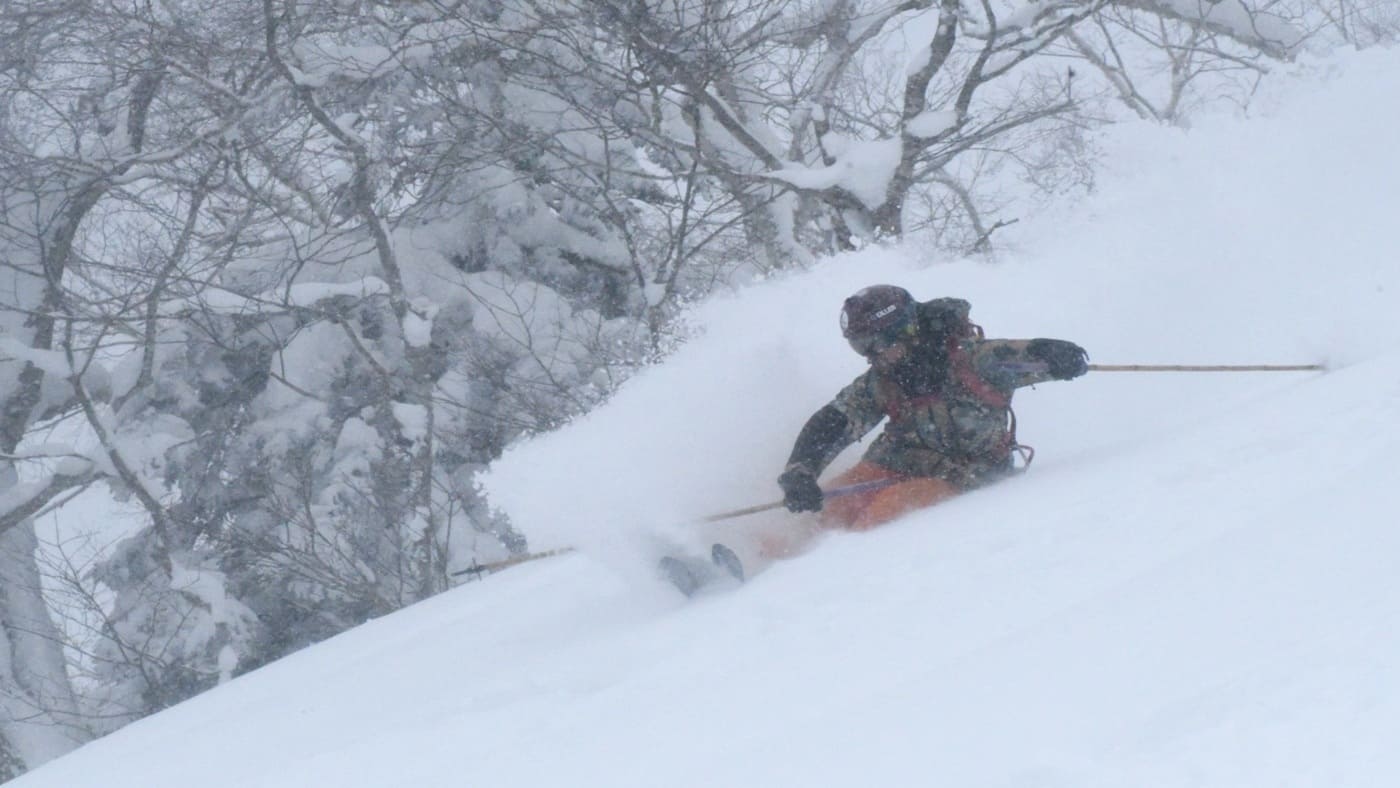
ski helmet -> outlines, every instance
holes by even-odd
[[[916,322],[917,303],[906,289],[891,285],[875,285],[863,289],[846,299],[842,308],[841,323],[843,335],[857,352],[869,359],[913,333]]]

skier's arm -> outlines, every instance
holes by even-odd
[[[870,372],[865,372],[840,391],[833,400],[811,416],[799,434],[788,462],[788,468],[798,465],[817,477],[844,448],[858,441],[874,428],[886,416],[875,395],[875,376]]]
[[[789,458],[787,468],[801,467],[813,476],[818,476],[832,458],[849,444],[848,435],[849,422],[845,414],[831,404],[827,404],[811,416],[799,434]]]
[[[822,471],[840,452],[870,431],[884,416],[876,403],[873,392],[873,378],[867,373],[842,390],[832,402],[822,407],[808,419],[795,442],[786,467],[778,482],[784,491],[786,507],[792,511],[816,511],[822,508],[822,494],[816,480]]]
[[[980,377],[995,386],[1006,391],[1051,380],[1069,380],[1087,372],[1087,352],[1076,344],[1064,340],[1039,338],[1028,340],[985,340],[977,342],[972,354],[974,368]]]
[[[849,423],[845,415],[831,403],[820,408],[806,423],[798,436],[784,472],[778,478],[778,483],[784,493],[784,504],[791,512],[820,511],[823,506],[823,493],[816,480],[824,466],[849,443],[846,439]]]

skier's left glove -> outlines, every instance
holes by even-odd
[[[791,512],[820,511],[823,505],[823,494],[813,473],[803,466],[795,465],[789,467],[777,480],[784,493],[784,505]]]
[[[1032,358],[1045,363],[1051,376],[1060,380],[1068,380],[1084,374],[1088,371],[1088,360],[1087,351],[1074,343],[1063,340],[1042,338],[1031,340],[1026,347],[1026,355]]]

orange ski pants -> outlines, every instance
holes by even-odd
[[[817,523],[806,526],[786,521],[794,526],[763,534],[758,540],[758,556],[768,561],[790,557],[804,551],[821,529],[835,529],[861,531],[871,529],[911,511],[933,505],[957,495],[960,491],[956,486],[942,479],[927,477],[906,477],[872,463],[861,462],[825,485],[829,489],[868,482],[890,479],[904,479],[886,487],[829,499],[825,502]]]
[[[960,490],[948,481],[930,477],[902,477],[904,480],[875,490],[854,493],[830,499],[825,503],[821,515],[824,527],[860,531],[880,525],[911,511],[937,504],[958,494]],[[880,480],[902,478],[901,475],[877,465],[863,461],[836,477],[827,487],[831,489]]]

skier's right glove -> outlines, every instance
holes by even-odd
[[[778,483],[784,493],[784,505],[791,512],[820,511],[823,505],[823,493],[817,482],[815,475],[803,466],[792,466],[779,476]]]

